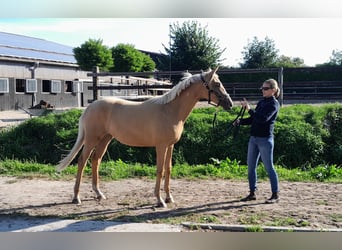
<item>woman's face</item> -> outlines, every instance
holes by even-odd
[[[261,90],[264,98],[265,96],[266,98],[269,97],[273,96],[275,94],[276,90],[271,88],[270,85],[271,84],[265,83],[264,83],[261,88]]]

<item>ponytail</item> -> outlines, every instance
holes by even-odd
[[[274,95],[277,99],[280,95],[280,90],[278,86]]]

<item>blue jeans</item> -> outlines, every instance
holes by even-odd
[[[248,147],[247,161],[248,167],[248,178],[250,191],[253,192],[257,189],[257,171],[256,171],[258,163],[260,156],[270,179],[271,188],[272,192],[279,192],[278,181],[278,176],[274,168],[273,161],[273,157],[274,141],[273,136],[267,137],[259,137],[251,136],[249,140]]]

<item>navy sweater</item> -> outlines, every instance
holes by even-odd
[[[257,106],[256,106],[255,110],[250,109],[248,113],[249,113],[250,117],[240,120],[240,125],[251,125],[251,130],[250,132],[251,136],[262,137],[266,137],[273,136],[274,126],[275,120],[276,120],[280,105],[276,98],[272,96],[273,97],[264,98],[258,102]]]

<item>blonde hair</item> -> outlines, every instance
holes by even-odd
[[[277,99],[279,97],[280,93],[280,88],[279,90],[278,82],[274,79],[269,79],[265,81],[264,82],[264,83],[269,84],[271,89],[276,89],[276,91],[274,95]]]

